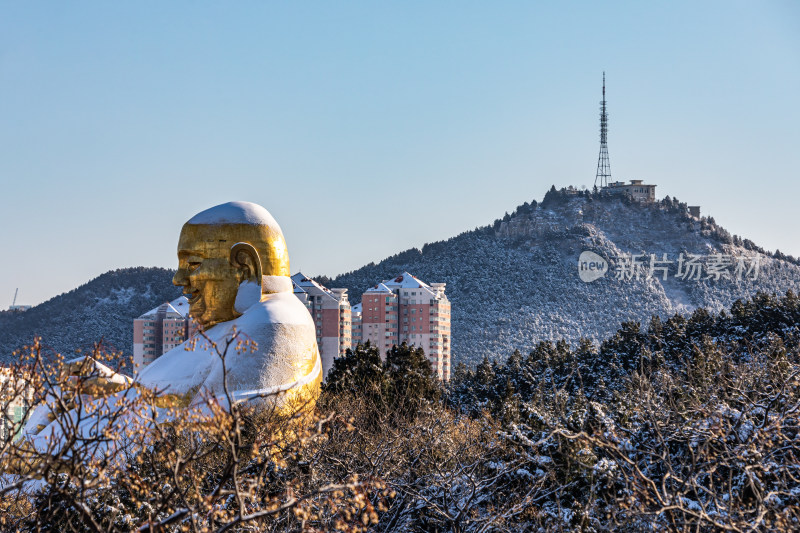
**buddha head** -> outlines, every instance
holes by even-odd
[[[179,267],[172,281],[175,285],[183,287],[183,293],[189,301],[189,313],[202,328],[206,329],[216,324],[234,319],[240,316],[248,306],[260,299],[265,286],[262,276],[289,276],[288,252],[281,229],[269,212],[259,205],[247,202],[228,202],[200,212],[183,225],[179,239],[178,248]]]

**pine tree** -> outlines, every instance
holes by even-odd
[[[345,356],[336,358],[333,366],[328,373],[324,387],[327,391],[339,393],[345,392],[358,395],[367,395],[376,398],[381,396],[386,384],[386,377],[378,349],[373,347],[368,340],[365,344],[358,344],[354,350],[348,349]]]
[[[441,387],[427,358],[422,348],[409,347],[405,342],[399,346],[395,345],[387,353],[384,369],[387,379],[387,391],[386,398],[390,406],[396,407],[402,405],[419,405],[427,401],[433,401],[439,398],[441,391]],[[411,407],[412,413],[415,408]]]

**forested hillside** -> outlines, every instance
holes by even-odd
[[[49,353],[60,353],[68,357],[78,349],[87,350],[101,340],[110,348],[123,352],[128,356],[132,354],[133,332],[133,319],[161,303],[172,300],[180,295],[180,290],[170,283],[174,272],[166,269],[138,267],[108,272],[69,292],[56,297],[23,313],[0,312],[0,361],[13,361],[12,352],[26,344],[31,344],[35,336],[41,336]]]

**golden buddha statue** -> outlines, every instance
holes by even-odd
[[[189,313],[199,326],[198,335],[164,354],[142,370],[136,379],[142,386],[177,399],[179,404],[195,404],[210,396],[223,401],[224,381],[233,400],[238,401],[277,395],[305,402],[313,401],[318,393],[322,376],[314,324],[305,306],[293,295],[286,244],[280,227],[265,208],[248,202],[229,202],[198,213],[183,226],[178,245],[179,266],[172,283],[182,287],[189,304]],[[235,336],[237,341],[247,341],[248,348],[235,350],[233,344],[224,355],[222,351]]]
[[[183,225],[178,244],[179,266],[172,283],[182,287],[189,304],[189,313],[198,326],[198,333],[180,345],[165,353],[139,372],[131,386],[130,379],[84,356],[65,365],[65,372],[74,376],[92,376],[83,391],[112,406],[133,394],[148,398],[155,396],[158,407],[203,407],[208,400],[225,408],[229,400],[235,403],[246,402],[252,406],[270,405],[289,410],[311,408],[318,396],[322,379],[322,367],[317,345],[314,323],[306,308],[293,294],[287,249],[281,228],[265,208],[249,202],[230,202],[202,211]],[[39,448],[63,432],[54,418],[53,405],[64,405],[50,400],[33,412],[23,432]],[[83,420],[88,429],[95,423],[89,415]]]

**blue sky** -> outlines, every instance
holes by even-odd
[[[657,183],[657,193],[697,204],[727,229],[772,250],[800,255],[796,216],[800,185],[800,3],[796,2],[725,2],[229,2],[0,2],[0,223],[5,247],[0,263],[0,309],[10,304],[17,286],[21,303],[37,304],[111,269],[139,265],[173,267],[179,227],[196,212],[228,200],[250,200],[266,206],[279,221],[287,238],[293,269],[312,274],[337,274],[401,251],[487,224],[523,202],[541,198],[551,185],[593,185],[598,149],[598,106],[602,71],[606,70],[610,119],[609,146],[613,177]]]

